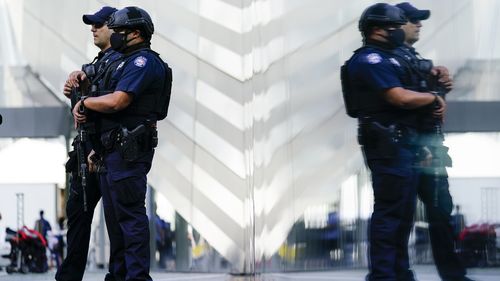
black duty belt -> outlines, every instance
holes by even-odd
[[[129,161],[134,161],[146,152],[152,151],[158,145],[158,137],[155,123],[146,125],[142,124],[129,131],[126,127],[122,127],[109,131],[101,135],[101,142],[106,153],[116,150],[120,152],[124,160]]]

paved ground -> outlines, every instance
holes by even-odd
[[[341,281],[363,281],[367,270],[337,270],[339,271],[317,272],[283,273],[265,274],[252,277],[233,276],[226,274],[207,274],[185,273],[168,273],[155,272],[151,275],[155,281],[181,281],[185,280],[204,281],[285,281],[322,281],[326,280]],[[3,270],[0,274],[0,281],[42,281],[53,280],[54,276],[54,272],[50,272],[45,274],[17,274],[7,275]],[[485,269],[469,269],[469,276],[477,281],[500,281],[500,268],[489,268]],[[417,266],[415,270],[419,281],[438,281],[440,280],[432,266]],[[87,272],[83,281],[99,281],[103,280],[104,272]]]

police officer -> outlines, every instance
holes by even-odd
[[[441,130],[435,131],[442,125],[439,121],[429,117],[428,110],[423,109],[420,115],[419,136],[419,145],[422,145],[422,165],[418,188],[418,196],[424,204],[429,225],[429,231],[434,260],[440,276],[444,281],[461,281],[472,280],[465,276],[466,271],[455,252],[454,243],[455,239],[451,222],[451,215],[453,204],[449,189],[448,178],[446,166],[451,166],[451,159],[447,153],[447,149],[443,144],[444,137]],[[405,44],[396,50],[400,58],[400,62],[408,65],[407,67],[420,69],[421,77],[420,90],[440,90],[443,94],[452,89],[452,83],[448,69],[443,66],[432,67],[431,63],[420,56],[420,54],[411,46],[419,40],[419,36],[422,25],[421,21],[428,19],[430,15],[430,10],[419,10],[407,2],[395,5],[403,10],[408,21],[402,28],[405,32]]]
[[[114,13],[108,23],[108,27],[114,30],[110,40],[112,48],[123,54],[122,58],[111,65],[105,73],[103,81],[99,86],[100,93],[109,93],[94,97],[90,97],[78,102],[73,110],[75,121],[83,124],[86,120],[86,116],[77,110],[80,105],[91,111],[99,113],[98,122],[98,129],[100,136],[100,147],[94,151],[102,157],[107,172],[100,176],[101,189],[111,246],[115,253],[113,274],[120,280],[151,280],[149,273],[149,229],[145,206],[145,197],[147,186],[146,176],[151,167],[154,151],[157,141],[156,122],[166,116],[170,94],[171,72],[168,67],[150,47],[150,42],[154,29],[153,23],[148,13],[139,7],[126,7]],[[88,161],[92,168],[94,161]]]
[[[429,92],[421,92],[408,90],[416,82],[412,74],[402,67],[393,54],[394,49],[402,45],[404,40],[404,32],[400,27],[407,22],[402,10],[389,4],[379,3],[367,8],[360,17],[359,28],[363,37],[363,46],[357,50],[341,69],[341,77],[345,104],[348,115],[359,119],[359,133],[358,137],[367,164],[371,172],[374,195],[374,209],[371,219],[369,233],[369,243],[370,271],[366,280],[415,280],[409,266],[408,249],[408,240],[413,221],[413,214],[415,209],[418,172],[415,166],[417,159],[413,146],[417,131],[419,109],[434,103],[436,109],[431,113],[437,118],[442,118],[445,111],[445,101],[440,97]]]
[[[98,183],[98,177],[96,173],[87,173],[85,190],[83,190],[82,184],[82,180],[78,172],[78,164],[76,158],[76,147],[70,154],[70,159],[67,165],[67,172],[71,173],[70,192],[66,206],[66,214],[68,218],[67,245],[67,254],[61,266],[56,273],[55,279],[59,281],[65,281],[82,280],[87,261],[89,242],[91,234],[91,226],[95,207],[101,196]],[[93,14],[83,15],[83,22],[91,27],[94,43],[100,50],[97,57],[89,64],[84,65],[87,71],[91,68],[95,69],[90,81],[92,84],[97,83],[105,68],[113,61],[121,55],[111,49],[110,38],[112,31],[107,27],[106,22],[109,18],[117,9],[107,6],[103,6],[100,10]],[[73,103],[75,103],[75,97],[71,97],[72,88],[79,87],[79,78],[84,72],[80,70],[71,73],[68,78],[64,86],[64,94],[69,98],[73,98]],[[91,152],[92,146],[90,139],[81,144],[84,151],[84,159]],[[111,274],[107,274],[106,280],[115,280]],[[79,141],[77,136],[73,142],[74,148]],[[110,257],[110,266],[114,263]],[[84,206],[87,207],[85,211]]]

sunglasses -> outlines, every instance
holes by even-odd
[[[409,22],[413,24],[417,24],[420,23],[420,19],[409,19]]]
[[[93,27],[97,29],[99,29],[103,27],[104,25],[104,23],[96,23],[92,24]]]

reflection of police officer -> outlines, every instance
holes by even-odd
[[[106,220],[112,250],[115,254],[112,271],[117,278],[127,280],[151,280],[149,273],[149,229],[145,206],[147,183],[146,175],[150,170],[155,147],[157,143],[156,121],[165,117],[170,95],[171,73],[168,67],[150,47],[150,40],[155,28],[147,11],[136,7],[127,7],[114,13],[108,23],[108,27],[115,31],[111,36],[111,45],[113,49],[123,54],[122,58],[111,65],[104,75],[99,87],[100,96],[88,98],[77,103],[73,111],[76,122],[86,122],[86,116],[78,112],[78,106],[83,105],[86,109],[99,113],[97,125],[100,136],[100,145],[94,151],[101,156],[107,171],[100,176],[101,189]],[[92,170],[94,164],[91,158],[89,164]]]
[[[447,153],[447,149],[443,144],[444,137],[440,129],[441,122],[431,117],[427,114],[430,109],[423,108],[419,120],[419,145],[423,146],[422,165],[418,188],[418,196],[425,205],[426,214],[429,225],[429,232],[434,260],[440,276],[444,280],[466,281],[471,279],[465,277],[466,272],[455,252],[454,245],[455,240],[451,223],[451,214],[453,206],[452,199],[450,194],[446,166],[451,165],[451,160]],[[452,82],[447,68],[442,66],[433,67],[431,62],[422,58],[412,46],[419,38],[419,33],[422,26],[421,21],[429,18],[430,10],[418,10],[409,3],[405,2],[395,5],[403,10],[409,21],[402,28],[405,32],[405,44],[394,52],[401,58],[400,62],[410,68],[417,68],[421,77],[420,90],[438,90],[444,93],[451,89]]]
[[[70,192],[66,206],[66,214],[68,218],[67,245],[67,255],[61,266],[58,270],[55,278],[60,281],[67,280],[82,280],[87,260],[92,220],[95,207],[101,196],[98,183],[98,177],[96,173],[89,173],[86,179],[85,195],[87,211],[84,211],[84,199],[80,176],[78,174],[78,166],[76,158],[76,147],[70,154],[70,159],[67,165],[67,172],[71,172]],[[99,76],[103,74],[105,67],[121,55],[111,49],[110,40],[111,30],[107,27],[105,23],[116,9],[111,7],[105,6],[94,14],[84,15],[83,18],[84,23],[90,25],[94,40],[94,44],[100,49],[98,55],[91,64],[85,65],[87,68],[92,67],[96,70],[90,81],[93,85],[99,80]],[[78,87],[80,76],[85,73],[82,71],[74,71],[69,76],[67,81],[64,86],[64,93],[69,99],[72,87]],[[87,140],[82,145],[85,151],[84,155],[88,155],[92,148],[91,142]],[[76,146],[79,140],[76,137],[72,146]],[[114,280],[111,276],[107,276],[106,280]]]
[[[364,45],[346,62],[341,71],[343,89],[347,112],[351,117],[359,118],[359,139],[366,162],[371,171],[374,194],[374,209],[371,219],[369,234],[370,246],[370,271],[367,280],[415,280],[410,269],[407,249],[409,235],[412,225],[416,199],[417,171],[414,165],[417,159],[412,145],[415,140],[419,108],[435,103],[438,108],[431,113],[441,119],[445,110],[445,103],[443,99],[431,93],[408,90],[416,82],[412,74],[402,67],[392,53],[394,49],[401,45],[404,39],[404,31],[399,27],[407,22],[402,10],[388,4],[378,3],[367,8],[360,17],[359,27],[364,39]]]

